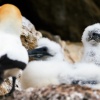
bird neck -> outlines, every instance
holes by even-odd
[[[0,26],[0,31],[7,33],[8,33],[20,36],[21,32],[21,25],[18,23],[14,23],[7,21],[6,20],[3,24],[1,21]]]

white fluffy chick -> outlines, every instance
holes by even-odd
[[[5,4],[0,7],[0,83],[2,83],[5,78],[12,76],[13,78],[13,85],[11,91],[8,93],[10,94],[14,91],[15,87],[15,81],[18,74],[20,70],[24,70],[28,62],[28,55],[27,50],[23,47],[20,39],[22,23],[22,16],[19,10],[16,6],[9,4]]]
[[[84,48],[83,57],[82,58],[82,62],[93,63],[94,63],[99,66],[100,66],[100,52],[99,54],[100,50],[100,23],[96,23],[98,24],[94,24],[89,26],[85,29],[83,33],[82,40]]]
[[[100,83],[100,68],[96,65],[92,63],[76,63],[74,64],[73,65],[73,69],[72,73],[73,71],[72,75],[74,75],[71,77],[74,77],[70,79],[75,80],[73,82],[77,81],[75,82],[77,82],[76,85],[77,83],[82,85],[85,84],[92,84],[90,85],[94,84],[93,85]]]
[[[79,85],[88,84],[98,84],[100,81],[100,73],[99,75],[100,68],[93,64],[81,63],[77,63],[73,65],[65,62],[66,61],[63,61],[64,56],[63,55],[61,47],[54,42],[51,41],[46,38],[42,38],[38,43],[38,47],[36,49],[32,50],[29,51],[29,55],[38,59],[40,61],[32,61],[28,64],[26,68],[23,72],[21,79],[21,82],[22,88],[27,89],[25,88],[32,87],[41,87],[53,84],[53,85],[57,85],[62,83],[71,84],[81,84]],[[55,47],[57,48],[54,48]],[[56,53],[53,53],[54,52]]]
[[[37,48],[28,51],[29,56],[34,58],[38,61],[33,61],[29,63],[27,67],[28,67],[23,73],[21,77],[21,82],[22,86],[24,89],[30,87],[33,82],[33,86],[39,87],[48,85],[48,84],[52,83],[57,84],[59,83],[57,79],[58,78],[54,79],[56,78],[54,77],[58,77],[58,74],[56,74],[60,72],[59,71],[63,68],[59,68],[62,66],[66,67],[64,66],[69,65],[69,66],[71,65],[66,62],[68,61],[65,61],[65,56],[64,58],[63,50],[59,44],[55,42],[50,40],[47,38],[43,38],[39,39],[37,46]],[[30,78],[25,79],[27,78],[24,77],[28,74],[30,76],[28,77]],[[43,79],[42,83],[38,82],[42,79]],[[32,70],[31,67],[28,66],[34,66]],[[41,65],[41,68],[44,70],[42,70],[38,67],[40,67]],[[32,73],[31,74],[30,72],[31,69],[32,72]],[[45,71],[45,67],[47,68]],[[36,83],[35,81],[34,79],[36,79]],[[33,72],[34,73],[34,75],[32,74]],[[56,73],[55,71],[56,71],[58,72]],[[42,76],[42,77],[39,76],[43,75]],[[27,80],[28,79],[29,79],[29,81]],[[41,70],[38,70],[39,69]],[[26,86],[27,85],[29,86]]]
[[[26,89],[30,87],[37,87],[39,88],[50,85],[56,85],[65,83],[66,84],[81,84],[79,85],[88,84],[95,84],[100,83],[100,68],[94,64],[84,63],[78,63],[74,65],[64,62],[46,61],[32,61],[27,65],[26,69],[23,72],[21,79],[21,85],[23,89]],[[76,82],[78,83],[75,83]]]
[[[38,60],[47,61],[65,61],[65,59],[64,55],[63,50],[59,44],[55,42],[50,40],[47,38],[40,38],[37,45],[37,48],[33,49],[34,50],[29,50],[28,52],[30,57],[33,57]]]
[[[51,85],[51,84],[58,85],[60,83],[60,79],[58,79],[58,77],[60,78],[60,76],[58,76],[66,70],[66,73],[69,73],[69,71],[70,67],[69,68],[68,70],[67,68],[68,65],[69,67],[70,65],[64,62],[47,61],[32,61],[30,62],[29,63],[26,68],[23,72],[22,76],[21,77],[21,85],[23,89],[25,89],[31,87],[37,87],[42,88],[40,87]]]

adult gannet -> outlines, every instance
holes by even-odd
[[[21,13],[17,7],[11,4],[5,4],[0,7],[0,83],[2,83],[5,78],[12,76],[13,78],[13,85],[11,91],[8,93],[10,94],[14,91],[15,85],[15,81],[18,73],[20,69],[23,70],[24,70],[28,62],[28,54],[26,50],[22,45],[20,38],[21,33],[22,21],[22,17]]]

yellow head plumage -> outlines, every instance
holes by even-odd
[[[0,30],[3,31],[10,33],[15,33],[20,34],[22,25],[22,16],[20,10],[15,6],[11,4],[5,4],[1,6],[0,9]]]

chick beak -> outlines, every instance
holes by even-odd
[[[45,56],[52,56],[48,51],[46,47],[40,47],[42,48],[31,49],[33,50],[28,50],[28,53],[29,57],[33,57],[35,59],[39,59]]]

